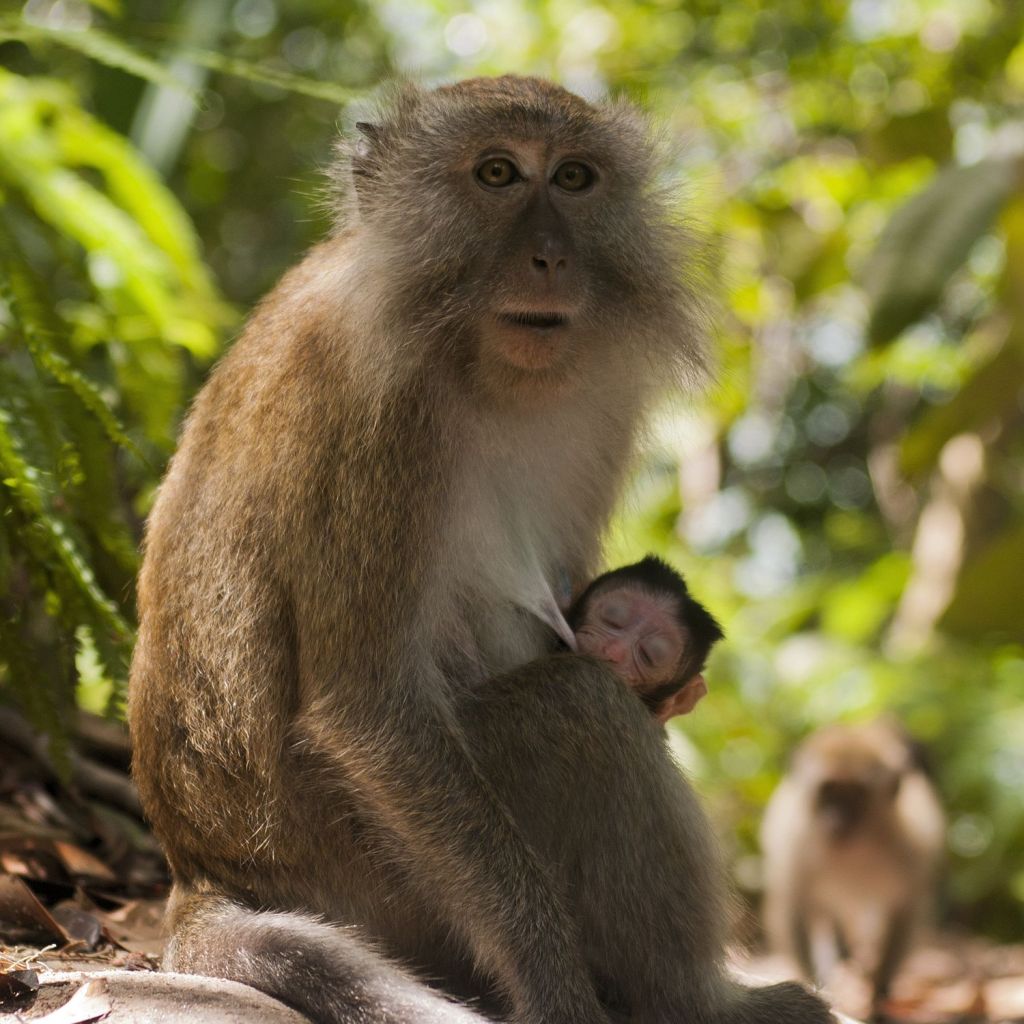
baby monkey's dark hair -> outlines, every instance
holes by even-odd
[[[690,594],[683,576],[660,558],[649,555],[638,562],[609,571],[595,578],[578,597],[566,615],[569,626],[575,632],[583,622],[591,600],[597,593],[622,585],[635,586],[653,595],[668,594],[676,600],[677,622],[685,633],[683,658],[674,679],[652,690],[639,694],[651,709],[680,690],[684,684],[702,671],[713,645],[724,637],[723,629],[708,610]]]

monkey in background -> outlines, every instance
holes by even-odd
[[[772,948],[795,959],[806,978],[824,985],[839,960],[849,960],[870,982],[874,1007],[880,1006],[919,926],[931,910],[944,843],[944,815],[933,787],[911,742],[901,729],[887,720],[858,725],[831,725],[814,733],[794,752],[791,768],[772,796],[763,819],[761,838],[765,870],[764,923]]]
[[[672,717],[689,713],[708,691],[702,672],[711,649],[725,635],[714,617],[691,595],[682,575],[656,556],[648,556],[638,562],[606,572],[593,580],[574,602],[565,616],[578,652],[604,661],[637,694],[654,717],[663,725]]]
[[[436,88],[399,88],[339,155],[337,229],[265,298],[197,398],[148,523],[129,700],[136,784],[174,873],[165,966],[250,983],[323,1024],[401,1024],[481,1021],[467,1000],[493,997],[516,1024],[598,1024],[613,1005],[639,1024],[686,1020],[708,1024],[825,1024],[828,1008],[796,983],[751,990],[736,983],[723,968],[724,878],[709,825],[642,706],[604,663],[552,651],[547,628],[521,609],[548,602],[555,579],[590,579],[647,410],[669,380],[701,374],[701,309],[685,273],[694,251],[656,184],[654,154],[643,119],[624,103],[595,106],[541,79],[504,76]]]

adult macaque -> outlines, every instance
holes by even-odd
[[[479,1019],[414,979],[413,969],[450,994],[492,996],[521,1024],[606,1020],[602,997],[637,1021],[825,1022],[828,1010],[796,984],[747,991],[722,972],[720,870],[705,821],[636,700],[606,666],[569,654],[547,656],[548,630],[523,608],[546,603],[559,576],[580,582],[593,574],[600,537],[630,461],[643,411],[664,381],[700,369],[696,301],[685,283],[686,237],[666,215],[643,122],[626,106],[596,107],[543,80],[507,77],[428,90],[402,88],[341,156],[338,226],[267,298],[198,397],[149,522],[130,704],[139,790],[175,873],[167,966],[245,981],[323,1021],[375,1024]]]
[[[944,841],[944,817],[934,789],[904,733],[890,722],[878,721],[864,725],[827,727],[811,735],[795,752],[791,770],[773,795],[763,820],[762,841],[765,863],[765,924],[772,946],[794,958],[807,978],[826,983],[840,959],[849,959],[868,980],[875,1006],[884,998],[918,925],[931,907]]]
[[[702,672],[712,646],[724,636],[714,617],[690,594],[682,576],[660,559],[649,555],[638,562],[602,574],[589,584],[567,613],[567,623],[572,632],[576,651],[605,661],[622,681],[629,685],[661,724],[675,716],[689,713],[708,691]]]

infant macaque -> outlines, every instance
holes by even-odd
[[[709,612],[690,595],[682,576],[657,557],[649,556],[636,563],[606,573],[594,579],[566,613],[566,620],[574,635],[578,652],[604,660],[628,686],[632,687],[661,724],[674,716],[689,713],[708,691],[702,672],[711,647],[724,636],[721,628]]]

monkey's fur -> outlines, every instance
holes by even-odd
[[[882,720],[858,725],[833,725],[813,733],[795,752],[790,771],[772,796],[761,828],[765,862],[765,926],[774,948],[793,957],[807,978],[825,984],[840,959],[850,959],[869,981],[875,1004],[885,997],[918,927],[931,911],[944,840],[944,815],[932,785],[905,733],[891,721]]]
[[[550,588],[561,572],[580,583],[594,574],[600,539],[630,460],[643,411],[663,382],[700,368],[698,304],[682,281],[687,237],[671,223],[651,179],[653,163],[644,123],[626,106],[595,107],[542,80],[507,77],[397,93],[339,162],[339,228],[280,282],[198,397],[150,520],[140,588],[141,632],[132,671],[130,710],[138,788],[175,873],[167,966],[246,981],[321,1021],[365,1023],[480,1020],[391,964],[400,960],[447,992],[497,998],[522,1023],[607,1020],[601,998],[639,1021],[826,1022],[824,1005],[794,984],[749,992],[727,980],[720,965],[723,908],[717,856],[701,811],[670,763],[645,710],[604,665],[571,655],[546,655],[547,630],[521,609],[523,595]],[[497,151],[541,171],[497,196],[474,180],[475,161]],[[494,320],[498,310],[566,311],[550,348]],[[558,195],[546,168],[565,155],[590,162],[598,178],[588,195]]]

